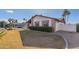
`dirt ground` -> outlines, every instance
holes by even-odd
[[[17,29],[15,30],[7,30],[5,35],[0,39],[0,48],[4,48],[2,49],[7,48],[11,48],[9,49],[16,48],[23,48],[23,47],[20,35],[18,30]]]
[[[27,30],[23,31],[20,32],[22,41],[24,46],[27,48],[60,48],[58,49],[63,48],[65,47],[64,39],[60,36],[58,35],[45,32],[31,31],[25,31]]]

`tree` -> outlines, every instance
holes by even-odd
[[[23,18],[24,21],[27,19]]]
[[[12,28],[16,26],[14,25],[18,22],[17,19],[9,18],[8,20],[9,22],[9,26],[11,30]]]
[[[22,20],[26,22],[28,20],[26,18],[22,18],[24,19]]]
[[[13,25],[13,19],[11,18],[8,19],[9,23],[9,29],[12,29]]]
[[[62,13],[63,19],[64,17],[67,22],[68,22],[69,14],[70,16],[70,11],[68,9],[64,9],[63,15]]]
[[[8,24],[4,21],[0,21],[0,26],[1,28],[5,28],[5,25]]]
[[[18,20],[16,18],[15,23],[18,23]]]
[[[17,26],[16,25],[16,23],[18,23],[17,19],[14,19],[13,22],[13,27]]]

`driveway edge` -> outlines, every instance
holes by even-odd
[[[63,37],[65,43],[65,49],[68,49],[68,42],[65,37],[64,39],[64,36],[63,36],[59,34],[56,35],[60,35],[62,37]]]
[[[63,36],[65,43],[65,49],[68,49],[68,42]]]

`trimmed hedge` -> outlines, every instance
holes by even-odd
[[[52,27],[36,27],[32,26],[28,28],[31,30],[33,30],[46,32],[51,32],[55,30],[52,30]]]

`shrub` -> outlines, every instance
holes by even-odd
[[[76,27],[76,31],[79,32],[79,24],[77,24]]]
[[[31,30],[33,30],[46,32],[50,32],[55,31],[51,28],[53,27],[36,27],[32,26],[28,28]]]

